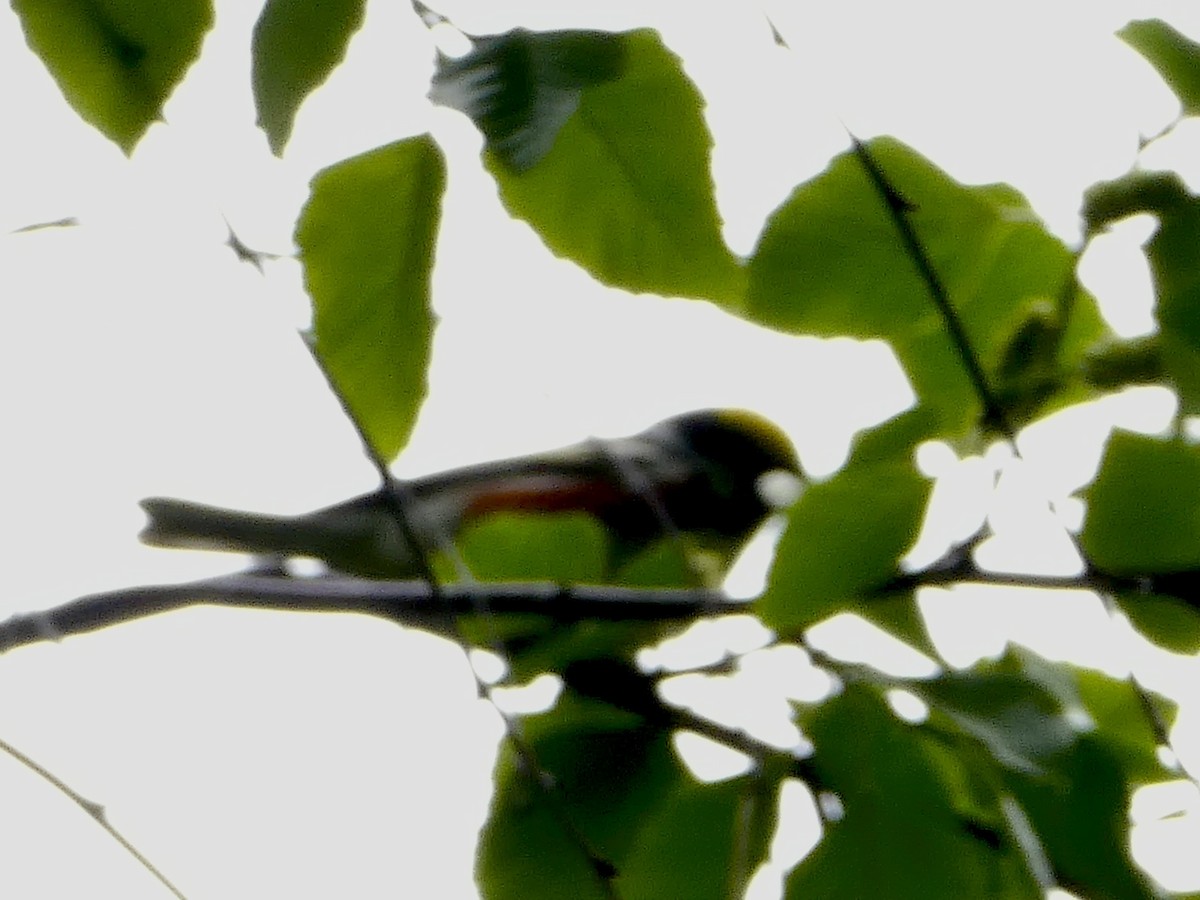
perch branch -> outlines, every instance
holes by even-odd
[[[590,619],[660,621],[685,621],[702,616],[743,611],[744,606],[713,590],[647,590],[613,587],[566,587],[548,583],[444,584],[436,592],[424,581],[380,581],[342,576],[302,578],[244,573],[178,584],[141,586],[87,595],[45,611],[15,615],[0,624],[0,653],[29,644],[93,632],[115,624],[198,605],[314,612],[337,612],[373,615],[403,625],[454,634],[454,620],[494,604],[508,613],[543,615],[561,623]]]

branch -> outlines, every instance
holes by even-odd
[[[611,659],[577,661],[568,665],[563,675],[564,682],[579,695],[601,701],[622,710],[635,714],[662,729],[691,731],[743,753],[760,764],[782,762],[790,774],[807,782],[816,790],[824,789],[823,781],[811,758],[799,756],[791,750],[778,748],[756,738],[743,730],[727,726],[706,717],[668,703],[659,695],[653,679],[625,662]]]
[[[535,614],[565,625],[583,620],[668,622],[742,613],[750,607],[744,602],[731,600],[720,591],[705,589],[641,589],[611,586],[563,586],[547,582],[442,584],[436,592],[424,581],[385,581],[333,575],[307,578],[249,573],[239,573],[184,583],[138,586],[87,595],[48,610],[15,615],[0,624],[0,653],[23,646],[97,631],[121,623],[199,605],[301,612],[359,613],[455,637],[455,620],[485,610],[510,614]],[[986,572],[961,555],[941,566],[897,576],[872,593],[880,596],[919,588],[971,583],[1045,590],[1087,590],[1105,593],[1148,590],[1177,596],[1188,592],[1173,583],[1193,573],[1143,580],[1090,571],[1074,576],[1044,576]],[[1185,584],[1200,583],[1200,574]]]
[[[649,590],[614,587],[566,587],[545,582],[444,585],[434,591],[426,581],[380,581],[343,576],[304,578],[244,573],[178,584],[140,586],[84,596],[49,610],[13,616],[0,625],[0,653],[22,646],[96,631],[115,624],[198,605],[308,612],[339,612],[372,615],[404,625],[456,636],[455,620],[496,604],[507,613],[537,614],[565,624],[585,619],[651,621],[685,621],[702,616],[737,613],[745,606],[716,591],[671,589]]]
[[[186,900],[185,896],[149,859],[109,822],[103,805],[89,800],[43,766],[7,742],[0,739],[0,752],[6,754],[30,771],[47,782],[88,815],[178,900]]]
[[[968,583],[1041,590],[1084,590],[1098,592],[1116,592],[1138,588],[1139,583],[1133,579],[1127,579],[1092,570],[1069,576],[1042,575],[989,571],[979,568],[968,554],[955,553],[946,562],[918,572],[899,574],[872,592],[878,596],[929,587],[944,587]]]

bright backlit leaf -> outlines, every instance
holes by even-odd
[[[1196,115],[1200,110],[1200,45],[1186,37],[1161,19],[1134,20],[1117,32],[1118,36],[1136,50],[1151,63],[1180,100],[1185,114]]]
[[[1087,491],[1088,511],[1080,542],[1090,561],[1102,570],[1114,574],[1144,574],[1200,568],[1200,446],[1116,430],[1110,438],[1098,475]]]
[[[742,298],[744,270],[723,241],[709,166],[712,140],[704,121],[702,96],[683,73],[679,59],[665,48],[655,31],[641,30],[619,35],[621,57],[608,51],[587,57],[588,66],[568,66],[566,85],[539,82],[534,88],[520,80],[493,85],[520,112],[519,147],[526,147],[515,168],[504,147],[485,154],[507,209],[516,217],[528,222],[552,251],[577,263],[603,283],[633,291],[707,299],[730,305]],[[545,39],[564,40],[560,31]]]
[[[810,486],[789,512],[786,529],[779,543],[766,592],[757,603],[758,612],[768,626],[786,634],[813,624],[835,613],[869,601],[863,596],[899,574],[898,561],[917,536],[926,508],[931,484],[908,461],[849,468],[828,481]]]
[[[381,147],[323,170],[312,180],[312,193],[295,232],[305,270],[305,282],[314,304],[313,337],[316,351],[331,380],[379,454],[390,461],[405,444],[424,398],[433,326],[430,304],[430,278],[446,173],[441,152],[428,136],[419,136]]]
[[[897,352],[924,407],[937,414],[943,435],[964,434],[977,420],[982,406],[963,357],[892,217],[857,154],[849,152],[836,158],[824,173],[798,187],[769,220],[749,265],[748,293],[741,313],[751,320],[790,333],[886,339]],[[868,146],[869,155],[909,208],[905,214],[961,322],[971,351],[1005,404],[1020,412],[1039,406],[1068,377],[1084,349],[1105,333],[1091,298],[1074,284],[1074,257],[1061,242],[1046,231],[1020,193],[1005,185],[963,187],[909,148],[892,139],[879,139]],[[1025,346],[1014,364],[1013,344],[1035,319],[1040,325],[1035,358]]]
[[[161,119],[163,105],[190,65],[197,59],[203,38],[214,22],[211,0],[178,0],[174,2],[142,0],[13,0],[13,8],[21,20],[29,46],[42,59],[70,104],[81,116],[129,154],[153,121]]]

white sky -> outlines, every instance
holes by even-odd
[[[297,264],[281,259],[262,278],[225,248],[224,215],[250,246],[286,254],[308,180],[320,167],[397,138],[432,128],[452,157],[435,289],[440,324],[430,399],[399,471],[411,474],[572,441],[586,434],[626,434],[678,409],[735,403],[763,409],[792,431],[810,472],[827,473],[839,466],[854,430],[903,409],[908,391],[884,348],[772,335],[694,302],[614,295],[547,253],[526,227],[507,220],[477,166],[467,123],[425,103],[430,40],[405,3],[373,3],[346,65],[305,104],[283,162],[272,158],[252,121],[247,38],[258,8],[228,0],[198,62],[130,161],[75,116],[25,45],[13,13],[0,10],[0,212],[0,286],[7,337],[0,360],[0,414],[7,437],[0,480],[7,583],[0,614],[52,605],[98,589],[230,570],[231,560],[151,550],[136,544],[139,497],[162,493],[251,508],[300,511],[370,488],[373,475],[293,331],[305,308]],[[192,897],[472,896],[473,833],[482,819],[498,723],[478,700],[459,651],[442,641],[364,619],[193,610],[0,658],[0,733],[109,810],[111,818]],[[601,4],[603,15],[570,20],[551,2],[500,18],[519,4],[456,3],[440,9],[465,28],[659,25],[709,99],[719,199],[734,249],[749,251],[764,215],[846,143],[841,121],[863,136],[892,132],[965,182],[1008,180],[1026,193],[1054,230],[1073,240],[1080,190],[1129,166],[1140,134],[1157,132],[1178,110],[1156,75],[1110,33],[1131,17],[1159,15],[1200,36],[1200,8],[1188,4],[879,2],[765,5],[795,52],[776,50],[759,11],[742,3],[692,7],[645,1]],[[0,894],[30,898],[93,895],[162,897],[162,890],[70,804],[17,766],[0,757]],[[1053,600],[1066,625],[1056,648],[1044,642],[1050,601],[1000,602],[963,591],[928,602],[955,660],[996,651],[1005,632],[1047,651],[1120,670],[1136,655],[1085,601]],[[1007,484],[1058,503],[1088,477],[1105,427],[1093,413],[1031,431]],[[1124,334],[1149,327],[1148,291],[1134,251],[1146,228],[1132,224],[1087,261],[1106,310]],[[990,547],[1032,567],[1071,567],[1059,525],[1048,514],[1016,522],[1035,544]],[[1105,414],[1153,431],[1171,409],[1145,392]],[[1193,661],[1163,659],[1146,671],[1157,684],[1197,679]],[[14,235],[12,228],[75,215],[81,227]],[[1139,832],[1138,848],[1177,847],[1187,821],[1167,840],[1151,827]],[[1200,887],[1200,870],[1161,869],[1174,887]],[[1179,747],[1197,765],[1200,751],[1191,728]],[[1196,142],[1181,133],[1175,160]]]

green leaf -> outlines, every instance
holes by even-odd
[[[935,437],[937,433],[937,414],[927,407],[916,406],[887,421],[856,436],[849,459],[846,464],[846,469],[883,463],[901,463],[910,462],[918,445]]]
[[[581,513],[545,514],[523,513],[496,513],[468,526],[458,542],[462,555],[475,578],[485,581],[550,581],[563,584],[597,584],[605,581],[608,553],[608,540],[603,526],[591,516]]]
[[[266,133],[272,152],[279,156],[290,135],[297,110],[309,93],[323,82],[344,57],[349,40],[363,22],[365,0],[268,0],[254,28],[252,42],[252,83],[257,111],[257,123]]]
[[[819,846],[788,876],[785,897],[794,898],[908,900],[957,900],[968,897],[1039,899],[1044,894],[1023,869],[1016,848],[1011,845],[994,802],[987,803],[990,821],[975,823],[961,814],[956,785],[948,779],[948,769],[959,765],[953,758],[936,752],[936,744],[928,744],[920,729],[898,721],[871,688],[850,684],[843,693],[817,708],[801,723],[817,748],[812,762],[820,778],[818,788],[838,795],[845,817],[829,823]]]
[[[420,136],[390,144],[325,169],[312,180],[312,194],[301,215],[296,234],[308,290],[313,299],[315,349],[335,388],[364,429],[376,452],[391,460],[406,442],[425,394],[433,323],[429,300],[431,271],[445,177],[443,157],[430,137]]]
[[[651,900],[670,896],[717,900],[730,896],[729,878],[739,862],[753,870],[765,857],[770,829],[756,829],[753,835],[742,834],[745,796],[762,792],[750,777],[702,786],[686,772],[671,748],[670,732],[610,706],[585,700],[568,691],[553,711],[525,721],[525,742],[544,773],[552,775],[552,786],[542,789],[509,744],[498,762],[492,808],[481,837],[476,871],[482,894],[490,900],[609,896],[587,852],[613,867],[616,893],[624,899]],[[744,850],[738,838],[750,838]]]
[[[970,670],[946,672],[932,679],[906,680],[903,686],[930,704],[930,716],[921,727],[937,735],[939,742],[957,757],[969,761],[991,785],[1002,770],[1033,789],[1062,784],[1064,760],[1072,760],[1076,743],[1085,737],[1099,746],[1117,762],[1121,777],[1127,784],[1158,782],[1171,777],[1157,756],[1157,740],[1132,685],[1095,671],[1046,660],[1024,647],[1012,646],[998,661],[980,663]],[[1172,719],[1174,706],[1153,696],[1165,723]],[[969,747],[952,739],[957,734],[986,753],[973,756]]]
[[[981,406],[960,353],[892,219],[856,154],[849,152],[836,158],[823,174],[797,188],[769,220],[749,265],[747,300],[740,312],[755,322],[790,333],[887,339],[898,353],[923,407],[937,414],[941,436],[965,434],[979,417]],[[872,141],[868,152],[910,208],[908,217],[964,328],[968,342],[992,382],[1006,366],[1011,370],[1013,338],[1036,316],[1051,318],[1050,339],[1039,344],[1037,363],[1023,362],[1037,376],[1032,386],[1022,386],[1021,405],[1037,404],[1058,385],[1054,376],[1074,361],[1080,340],[1088,344],[1105,333],[1089,296],[1074,289],[1074,256],[1036,220],[1025,199],[1008,185],[964,187],[912,150],[891,138]],[[1070,358],[1062,358],[1062,338],[1073,328],[1085,333],[1073,336]]]
[[[1179,99],[1186,115],[1196,115],[1200,110],[1200,45],[1184,36],[1161,19],[1133,20],[1116,34],[1139,53],[1155,68]]]
[[[1186,201],[1187,190],[1177,173],[1171,172],[1156,172],[1135,171],[1109,182],[1099,182],[1089,187],[1085,193],[1082,214],[1090,234],[1100,233],[1109,225],[1139,213],[1160,213]]]
[[[512,215],[529,223],[553,252],[577,263],[603,283],[633,291],[707,299],[728,304],[740,301],[744,287],[744,269],[724,243],[708,164],[712,140],[703,119],[701,95],[683,73],[679,61],[652,31],[644,30],[617,35],[622,47],[619,76],[609,78],[608,56],[571,78],[560,90],[579,100],[571,113],[566,102],[547,105],[541,98],[548,88],[535,86],[531,111],[519,114],[521,122],[531,119],[521,140],[532,146],[537,163],[517,172],[499,151],[488,151],[485,159],[498,184],[502,200]],[[496,103],[521,107],[530,93],[530,85],[501,83]],[[521,35],[543,57],[565,39],[562,32],[548,35]],[[508,100],[508,91],[517,91],[516,99]]]
[[[1047,660],[1025,647],[1012,645],[996,663],[983,663],[975,669],[988,677],[999,675],[1026,679],[1056,697],[1061,708],[1079,732],[1102,744],[1120,764],[1126,780],[1132,783],[1151,783],[1175,777],[1163,765],[1158,755],[1158,743],[1137,689],[1126,679],[1117,679],[1095,670]],[[1143,688],[1139,691],[1153,703],[1164,723],[1170,724],[1175,714],[1175,705]]]
[[[1200,651],[1200,613],[1195,606],[1176,597],[1150,593],[1123,592],[1115,595],[1115,600],[1137,630],[1160,647],[1171,652],[1191,655]]]
[[[1190,193],[1179,176],[1173,173],[1134,173],[1120,179],[1092,187],[1086,196],[1084,213],[1090,229],[1094,231],[1115,220],[1138,213],[1153,213],[1159,220],[1159,228],[1146,247],[1154,281],[1157,298],[1155,313],[1160,330],[1155,348],[1158,358],[1177,389],[1183,414],[1200,414],[1200,199]]]
[[[633,829],[622,830],[617,823],[660,801],[673,787],[677,778],[665,731],[644,724],[639,717],[599,704],[580,703],[568,694],[548,713],[524,720],[524,743],[553,784],[534,773],[509,741],[504,743],[497,765],[491,808],[480,839],[476,862],[476,877],[483,895],[490,900],[547,897],[606,898],[609,894],[597,872],[595,856],[615,865],[615,856],[629,851]],[[571,828],[564,827],[563,816],[570,814]]]
[[[951,721],[955,727],[987,748],[992,758],[1006,768],[1031,774],[1041,774],[1048,759],[1071,745],[1077,735],[1065,716],[1065,710],[1057,697],[1043,686],[1020,673],[991,670],[982,667],[968,672],[947,672],[933,679],[910,683],[910,689]]]
[[[1127,386],[1161,383],[1167,375],[1162,357],[1161,343],[1157,334],[1126,340],[1109,342],[1094,347],[1085,358],[1083,372],[1088,383],[1102,390],[1114,391]]]
[[[931,484],[907,461],[846,469],[828,481],[810,486],[789,512],[786,529],[780,541],[765,594],[757,602],[757,610],[766,625],[787,635],[843,610],[859,611],[874,601],[864,596],[898,575],[898,561],[915,539],[924,516]]]
[[[1147,574],[1200,568],[1200,446],[1116,430],[1111,436],[1096,479],[1086,492],[1088,507],[1081,543],[1089,560],[1103,571],[1114,574]]]
[[[1137,580],[1136,588],[1120,592],[1115,598],[1137,629],[1166,650],[1189,655],[1200,651],[1200,569],[1187,569],[1175,572],[1154,574],[1148,578],[1142,577]]]
[[[930,638],[925,621],[917,605],[915,592],[904,591],[871,598],[868,602],[856,604],[855,610],[857,614],[921,652],[934,659],[938,658],[938,653]]]
[[[1060,408],[1089,399],[1094,383],[1084,380],[1078,385],[1071,384],[1070,375],[1075,372],[1086,373],[1088,362],[1095,362],[1094,347],[1108,331],[1099,314],[1094,298],[1076,286],[1079,294],[1056,307],[1048,302],[1035,304],[1004,342],[992,386],[1000,404],[1016,422],[1025,422]],[[1070,313],[1064,316],[1063,306],[1069,307]]]
[[[1168,728],[1175,719],[1176,707],[1172,702],[1143,688],[1137,688],[1127,679],[1116,679],[1101,672],[1058,664],[1062,668],[1070,668],[1080,701],[1092,720],[1091,737],[1102,744],[1119,766],[1129,785],[1148,784],[1174,779],[1178,775],[1166,769],[1158,752],[1159,743],[1139,694],[1147,695]]]
[[[30,48],[42,59],[68,102],[81,116],[129,154],[153,121],[160,119],[165,101],[199,53],[203,37],[212,25],[213,13],[210,0],[182,0],[167,3],[156,0],[13,0],[12,7],[20,18]]]
[[[755,868],[764,861],[770,830],[763,828],[755,835],[744,834],[748,798],[755,795],[751,778],[739,778],[716,784],[703,784],[684,781],[653,813],[641,830],[643,837],[620,867],[620,896],[648,900],[675,897],[723,899],[741,894],[743,875],[738,868]],[[762,797],[757,802],[775,805],[775,797]],[[743,842],[748,842],[748,859],[742,857]]]
[[[655,542],[641,552],[636,553],[628,563],[621,566],[613,579],[614,583],[627,587],[650,588],[683,588],[696,587],[705,557],[687,546],[687,536],[679,535]]]
[[[845,821],[830,824],[827,839],[794,875],[795,896],[939,897],[943,877],[920,874],[949,855],[943,842],[953,820],[975,840],[956,849],[963,862],[950,877],[986,879],[969,889],[959,884],[959,896],[1043,896],[1030,881],[1027,863],[1014,845],[1012,810],[1003,810],[1014,798],[1059,885],[1083,897],[1155,897],[1149,880],[1134,866],[1128,850],[1128,805],[1132,785],[1171,778],[1158,760],[1153,733],[1131,685],[1098,672],[1047,661],[1023,648],[1013,647],[999,660],[927,680],[887,680],[877,686],[852,681],[833,713],[801,711],[801,723],[816,745],[817,788],[839,793],[846,812]],[[904,686],[930,704],[930,716],[920,726],[897,723],[874,694],[884,687]],[[856,858],[884,868],[864,874],[854,871]],[[1168,723],[1174,708],[1153,697]],[[805,865],[818,870],[812,881],[798,878]],[[913,866],[918,874],[901,875],[903,866]],[[935,834],[906,829],[930,829],[942,822]],[[893,816],[910,824],[896,828]],[[933,894],[916,893],[927,886]]]
[[[585,513],[496,513],[466,527],[458,543],[461,555],[474,577],[482,581],[549,581],[564,585],[612,583],[610,543],[604,525]],[[585,620],[564,622],[533,614],[514,616],[498,605],[481,615],[461,617],[457,636],[485,649],[503,650],[509,667],[509,680],[522,682],[544,672],[562,673],[568,665],[584,660],[629,660],[640,650],[687,626],[687,622],[637,619]],[[628,584],[622,576],[616,583]]]
[[[1005,779],[1033,825],[1062,887],[1088,900],[1151,900],[1162,895],[1134,864],[1129,851],[1129,804],[1131,789],[1114,754],[1099,739],[1085,734],[1055,760],[1053,768],[1044,776],[1025,776],[1009,771]]]

